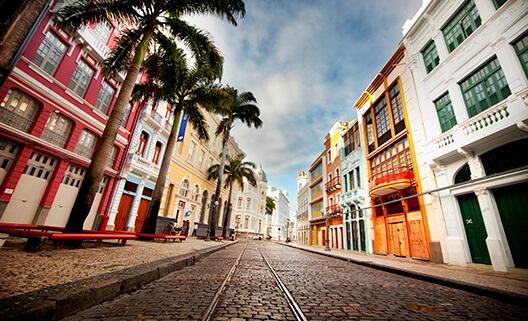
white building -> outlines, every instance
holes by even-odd
[[[266,225],[266,213],[265,215],[266,205],[267,177],[261,166],[254,172],[257,179],[257,185],[254,187],[245,180],[244,185],[244,191],[239,190],[236,196],[233,210],[235,214],[236,229],[238,237],[249,237],[259,235],[264,236]]]
[[[446,234],[441,241],[444,262],[455,264],[478,263],[491,264],[494,270],[505,271],[510,267],[528,268],[528,241],[526,208],[528,208],[528,156],[528,45],[528,1],[522,0],[431,0],[425,2],[415,17],[405,24],[403,42],[410,60],[405,68],[409,68],[414,79],[417,95],[416,103],[406,102],[424,191],[443,189],[425,196],[428,217],[442,217],[441,224],[429,224],[432,236]]]
[[[309,219],[311,195],[309,185],[309,179],[308,174],[304,171],[300,171],[297,177],[297,200],[296,223],[296,241],[301,244],[309,245],[309,232],[310,228]]]
[[[273,239],[280,240],[285,240],[287,236],[287,232],[289,216],[289,201],[287,192],[281,190],[275,187],[270,186],[267,190],[267,195],[275,200],[275,208],[272,214],[268,219],[268,233]]]

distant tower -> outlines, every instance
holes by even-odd
[[[301,188],[307,184],[308,182],[308,176],[304,170],[301,170],[298,175],[297,178],[297,192],[299,192]]]

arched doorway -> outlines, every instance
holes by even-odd
[[[204,190],[202,194],[202,198],[200,214],[199,222],[202,223],[206,223],[204,222],[205,218],[205,213],[207,204],[208,196],[208,191],[206,190]]]

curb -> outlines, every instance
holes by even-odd
[[[95,276],[48,288],[41,289],[31,292],[0,300],[0,320],[45,320],[49,321],[58,320],[106,301],[111,300],[122,294],[132,292],[140,287],[163,277],[175,271],[194,264],[201,259],[213,253],[238,243],[239,240],[178,256],[170,257],[128,268]]]
[[[512,292],[474,284],[466,282],[433,275],[399,268],[381,264],[370,261],[362,261],[350,258],[339,256],[332,253],[326,253],[311,249],[298,247],[291,245],[277,242],[281,245],[300,250],[349,262],[355,264],[364,266],[421,280],[461,290],[475,294],[506,302],[514,305],[525,306],[528,304],[528,296]]]

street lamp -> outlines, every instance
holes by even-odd
[[[330,238],[329,240],[330,235],[329,218],[328,212],[326,210],[325,217],[326,217],[325,221],[326,227],[326,232],[325,247],[325,251],[331,251],[330,246]]]

